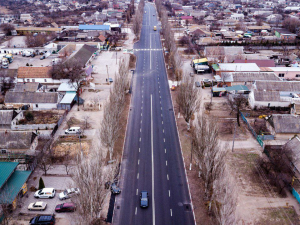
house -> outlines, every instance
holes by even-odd
[[[44,110],[57,109],[57,105],[60,101],[62,97],[62,96],[57,93],[53,92],[9,92],[5,95],[5,99],[4,101],[6,106],[12,106],[15,108],[19,108],[25,105],[29,105],[32,110]]]
[[[292,153],[292,159],[291,163],[299,175],[300,171],[300,138],[297,136],[295,136],[285,144],[282,146],[283,148],[291,151]]]
[[[32,154],[35,150],[38,144],[38,139],[37,134],[31,131],[0,131],[0,137],[1,135],[0,144],[1,154],[6,154],[21,153]]]
[[[8,210],[14,210],[16,209],[20,199],[22,197],[27,193],[28,189],[27,185],[27,181],[32,171],[25,171],[17,170],[17,168],[19,164],[19,162],[0,162],[0,172],[1,170],[0,177],[0,205],[4,205],[8,206]]]
[[[279,29],[281,28],[276,28],[278,29],[274,29],[275,33],[275,35],[276,37],[282,39],[280,40],[289,41],[294,41],[297,36],[297,35],[283,28]]]
[[[18,83],[16,84],[14,90],[12,91],[19,92],[35,92],[42,91],[42,85],[39,83],[35,82],[31,82],[29,83]]]
[[[92,46],[87,45],[85,44],[76,52],[75,52],[71,55],[70,55],[66,61],[75,61],[75,62],[80,64],[83,68],[87,67],[88,65],[95,56],[95,54],[94,54],[98,49]]]
[[[289,139],[295,136],[300,134],[300,116],[296,115],[286,114],[272,114],[268,120],[267,127],[272,135],[274,135],[276,139]]]
[[[281,108],[285,108],[290,107],[295,104],[300,104],[300,81],[264,81],[256,80],[252,86],[252,90],[249,96],[249,104],[251,108],[277,107]]]
[[[20,21],[23,22],[32,22],[32,18],[30,14],[20,14]]]
[[[30,82],[43,84],[44,85],[48,85],[59,84],[63,82],[68,82],[68,80],[66,79],[57,80],[59,79],[53,79],[52,76],[51,71],[52,67],[20,67],[19,66],[17,79],[18,83],[26,83]]]
[[[23,111],[19,110],[0,110],[0,129],[4,129],[6,130],[11,129],[12,126],[17,124],[19,120],[23,119],[24,118]]]
[[[223,73],[221,72],[259,72],[260,70],[260,68],[254,63],[220,63],[218,64],[214,64],[212,67],[215,74],[220,75]]]
[[[243,46],[236,47],[232,47],[214,46],[206,46],[204,50],[204,54],[208,59],[209,61],[218,62],[231,62],[236,59],[236,58],[241,56],[244,52],[244,50]]]
[[[222,71],[221,76],[215,76],[217,80],[224,82],[227,86],[238,85],[246,85],[250,87],[256,80],[275,81],[281,81],[281,79],[277,77],[274,73],[270,72],[223,72]]]
[[[18,35],[22,35],[38,33],[52,33],[52,32],[56,33],[60,33],[62,32],[62,28],[45,27],[16,27],[15,30],[17,31]]]
[[[85,32],[93,30],[96,31],[110,31],[111,29],[109,25],[84,25],[80,24],[79,26],[79,30],[85,31]]]
[[[238,59],[233,62],[235,63],[254,63],[259,67],[275,67],[275,64],[274,60],[250,60],[246,59],[244,60]]]
[[[268,67],[268,69],[274,72],[278,77],[291,80],[300,80],[300,67],[277,67],[273,66],[275,67]]]
[[[243,21],[244,19],[244,14],[240,14],[234,13],[235,14],[231,14],[230,18],[237,21]]]
[[[255,26],[251,25],[253,26],[247,26],[247,30],[252,32],[255,33],[261,33],[261,31],[265,30],[269,30],[272,28],[268,25],[259,26]]]

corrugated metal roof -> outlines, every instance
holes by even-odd
[[[5,97],[5,103],[8,104],[13,103],[17,104],[28,103],[32,103],[36,104],[41,103],[57,103],[58,101],[58,93],[50,92],[8,92]]]
[[[110,26],[108,25],[79,25],[79,30],[110,30]]]
[[[24,184],[25,183],[32,172],[33,171],[20,171],[16,170],[11,176],[7,182],[3,189],[0,193],[0,197],[2,195],[6,196],[4,198],[0,198],[0,203],[2,203],[11,204],[14,200]]]
[[[74,99],[76,95],[76,93],[66,93],[62,100],[61,100],[60,104],[71,104]]]
[[[17,162],[0,162],[0,190],[2,187],[6,182],[11,175],[12,174],[19,163]]]
[[[235,86],[226,87],[224,88],[228,91],[234,91],[232,90],[239,91],[240,90],[249,91],[249,90],[246,86],[242,85],[233,85]]]
[[[240,72],[238,71],[253,72],[259,72],[260,70],[260,68],[254,63],[219,63],[219,67],[221,71],[233,71]]]

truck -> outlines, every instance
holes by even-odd
[[[10,64],[11,63],[13,62],[13,58],[14,58],[12,53],[9,53],[5,55],[5,58],[7,58]]]

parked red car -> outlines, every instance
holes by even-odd
[[[76,209],[76,205],[74,203],[70,202],[71,203],[66,203],[60,204],[55,207],[55,211],[58,212],[74,212]]]

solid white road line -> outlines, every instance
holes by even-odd
[[[151,150],[152,172],[152,209],[153,225],[155,225],[155,207],[154,190],[154,163],[153,146],[153,116],[152,99],[152,94],[151,97]]]

